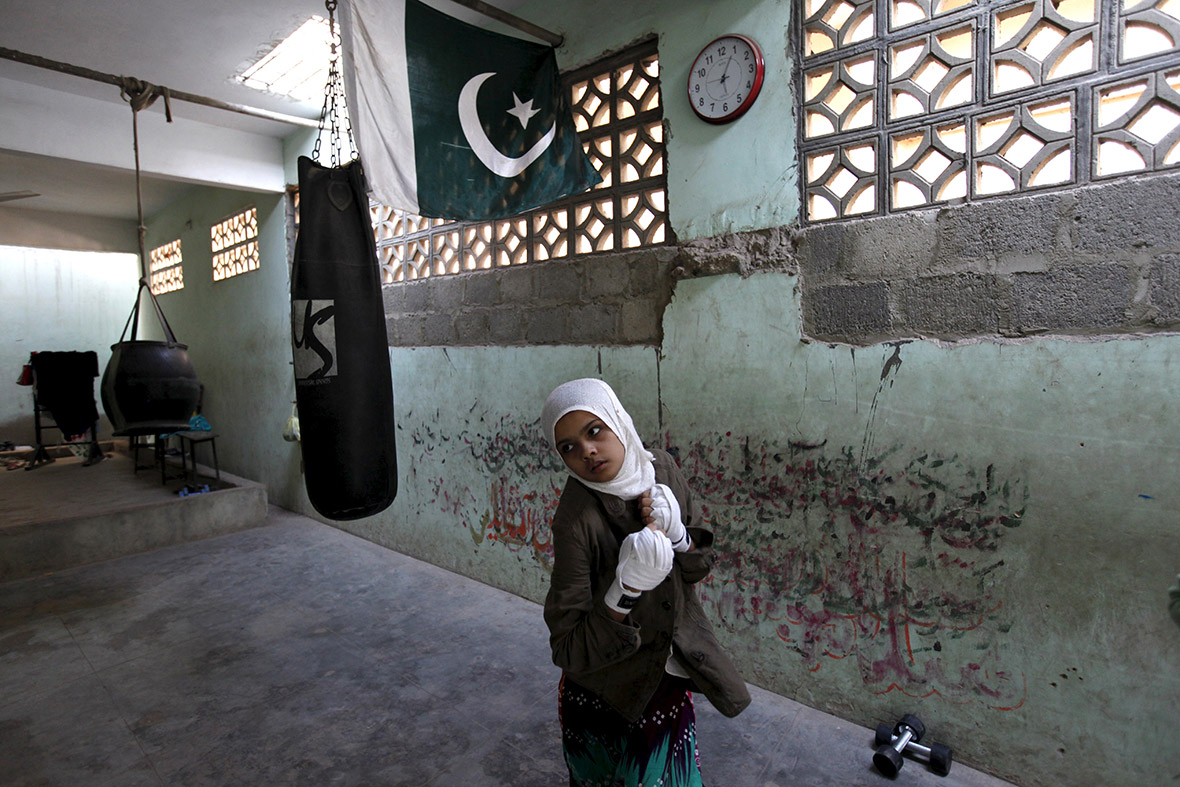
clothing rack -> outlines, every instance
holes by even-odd
[[[36,448],[33,455],[26,464],[24,470],[32,470],[54,462],[55,458],[50,455],[42,432],[47,429],[56,429],[61,432],[62,440],[54,444],[75,445],[87,445],[87,454],[83,466],[89,466],[102,460],[105,456],[102,452],[97,439],[97,422],[88,428],[86,433],[91,437],[88,441],[76,441],[65,444],[64,440],[67,436],[55,422],[43,423],[43,418],[47,416],[51,419],[52,415],[49,409],[39,402],[35,384],[33,390],[34,420]]]
[[[63,438],[55,444],[87,446],[84,467],[101,461],[104,457],[97,440],[98,415],[93,392],[93,380],[97,373],[97,354],[91,352],[47,352],[33,353],[29,362],[33,401],[36,449],[24,469],[31,470],[56,461],[48,451],[44,430],[57,429]],[[66,443],[66,438],[89,434],[89,440]]]

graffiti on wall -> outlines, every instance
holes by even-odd
[[[833,457],[823,447],[759,441],[726,433],[678,448],[668,440],[687,476],[691,478],[718,539],[718,557],[714,573],[700,588],[719,623],[734,632],[756,632],[800,658],[807,670],[818,671],[830,662],[853,659],[865,685],[880,693],[898,691],[914,697],[940,696],[958,702],[979,701],[994,709],[1013,709],[1025,700],[1024,676],[1005,668],[1001,639],[1015,621],[1003,602],[1004,538],[1020,524],[1029,493],[1022,482],[998,479],[993,465],[978,470],[957,459],[926,454],[907,458],[897,449],[866,459],[847,447]]]
[[[808,671],[851,658],[864,684],[874,692],[982,703],[992,709],[1013,709],[1025,701],[1024,675],[1005,667],[1003,638],[1016,621],[1003,602],[1004,581],[1011,569],[1004,558],[1005,539],[1021,522],[1029,492],[1022,481],[1002,478],[993,466],[975,468],[955,456],[917,455],[895,448],[867,457],[849,447],[839,450],[715,433],[687,444],[664,438],[695,489],[717,537],[717,562],[713,573],[697,587],[715,622],[741,638],[743,646],[792,654]],[[550,572],[553,556],[549,524],[560,497],[565,470],[540,437],[538,422],[506,417],[470,419],[457,434],[446,435],[426,425],[413,432],[414,465],[437,474],[428,480],[429,504],[466,529],[477,546],[495,545]],[[465,486],[436,473],[445,462],[475,462],[477,483]]]
[[[415,452],[413,460],[417,466],[431,467],[433,455],[457,450],[464,461],[474,462],[487,486],[456,485],[453,479],[440,476],[428,478],[429,501],[466,528],[477,546],[487,542],[499,544],[521,559],[531,558],[546,571],[552,570],[553,552],[550,535],[550,521],[560,497],[564,467],[540,437],[539,419],[527,422],[507,416],[492,420],[468,421],[456,436],[440,433],[432,426],[421,426],[411,434]]]

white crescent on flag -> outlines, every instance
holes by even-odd
[[[525,154],[515,158],[504,155],[496,148],[484,132],[477,110],[477,98],[480,86],[497,72],[485,72],[474,77],[465,84],[459,96],[458,109],[462,131],[472,150],[481,162],[496,175],[507,178],[515,177],[540,157],[554,140],[556,133],[556,123]]]

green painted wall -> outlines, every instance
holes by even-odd
[[[5,315],[4,341],[0,345],[0,441],[34,445],[35,431],[31,389],[15,384],[32,351],[95,351],[98,355],[100,376],[95,379],[94,394],[100,413],[99,438],[110,438],[110,425],[102,411],[100,395],[101,374],[110,357],[110,345],[117,342],[133,305],[139,274],[137,255],[122,253],[72,251],[0,246],[0,313]],[[44,437],[56,444],[61,437],[57,430],[48,430]]]
[[[557,57],[563,70],[585,65],[610,52],[652,36],[658,36],[668,169],[669,216],[680,241],[732,232],[790,224],[798,217],[799,205],[794,149],[796,132],[789,43],[791,18],[790,0],[656,0],[640,3],[608,0],[562,3],[534,0],[513,11],[526,20],[566,35]],[[689,68],[702,48],[719,35],[736,32],[751,36],[763,49],[766,78],[759,99],[739,121],[721,127],[703,123],[692,113],[685,93]]]
[[[1174,579],[1179,435],[1165,414],[1177,338],[1087,342],[1052,340],[948,346],[922,342],[854,349],[801,341],[796,280],[767,273],[746,279],[727,276],[678,283],[662,348],[434,348],[393,349],[402,491],[389,511],[344,529],[538,601],[544,598],[552,556],[547,525],[564,477],[536,429],[540,404],[554,384],[581,375],[600,375],[616,386],[646,439],[673,450],[701,493],[719,538],[719,565],[701,588],[711,616],[752,682],[868,726],[917,711],[960,760],[1025,784],[1144,784],[1180,768],[1171,729],[1180,674],[1180,636],[1166,613],[1166,588]]]
[[[179,341],[188,345],[189,356],[205,389],[203,412],[219,436],[217,443],[219,464],[230,472],[266,484],[271,500],[299,500],[300,486],[298,446],[282,440],[282,428],[291,411],[294,389],[291,361],[287,227],[285,197],[200,187],[149,220],[148,248],[180,238],[184,265],[184,289],[159,296],[159,302]],[[210,226],[251,206],[258,208],[260,267],[255,271],[213,282]],[[152,335],[160,336],[160,327],[147,317],[143,318]]]
[[[1174,744],[1175,697],[1180,686],[1180,637],[1166,612],[1166,589],[1178,570],[1175,525],[1180,498],[1173,483],[1180,463],[1180,430],[1169,416],[1178,337],[1105,341],[978,342],[951,347],[925,341],[856,349],[800,341],[799,306],[791,277],[764,275],[681,282],[668,316],[661,375],[665,424],[683,465],[707,497],[721,544],[719,567],[703,592],[752,681],[868,726],[916,710],[962,760],[1024,784],[1149,784],[1180,771],[1180,752]]]
[[[396,549],[540,602],[545,594],[552,554],[548,536],[550,516],[563,480],[537,433],[540,406],[551,389],[568,378],[601,373],[615,384],[621,396],[638,404],[635,415],[638,428],[655,435],[658,394],[656,351],[651,348],[564,348],[393,348],[391,353],[397,411],[400,490],[393,506],[378,516],[337,526]]]

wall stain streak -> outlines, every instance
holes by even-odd
[[[869,456],[873,448],[875,419],[879,400],[882,394],[887,387],[891,388],[896,377],[896,372],[902,365],[901,352],[901,346],[907,342],[897,342],[892,344],[893,353],[884,363],[880,377],[880,382],[871,402],[861,449],[862,460]]]

